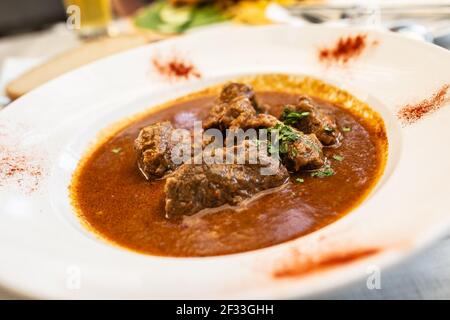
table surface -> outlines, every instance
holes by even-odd
[[[385,270],[381,270],[381,289],[369,290],[366,285],[366,278],[348,285],[315,297],[319,299],[450,299],[450,232],[445,237],[419,254],[396,266]],[[79,43],[76,37],[65,29],[63,25],[57,25],[50,29],[43,31],[5,38],[0,38],[0,67],[5,58],[9,57],[40,58],[53,55],[74,47]],[[17,299],[24,298],[5,289],[0,286],[0,299]]]

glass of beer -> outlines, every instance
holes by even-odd
[[[64,0],[66,11],[68,16],[67,25],[70,29],[75,29],[82,38],[90,38],[108,34],[110,22],[112,21],[112,12],[110,0]]]

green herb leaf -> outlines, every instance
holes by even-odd
[[[300,112],[294,111],[287,107],[285,107],[281,118],[285,124],[289,124],[289,125],[297,123],[300,120],[308,116],[309,116],[310,112]]]
[[[278,134],[278,139],[281,141],[295,141],[301,138],[302,134],[301,132],[295,130],[291,127],[283,124],[278,123],[275,127],[269,129],[269,131],[272,135],[272,133]]]
[[[277,146],[270,144],[267,151],[271,154],[278,153],[286,154],[289,150],[289,142],[299,140],[302,134],[290,127],[283,124],[278,123],[275,127],[271,128],[268,130],[271,135],[275,133],[277,140]]]
[[[304,179],[302,178],[297,178],[294,180],[298,183],[303,183],[304,181]]]
[[[284,153],[283,154],[288,152],[288,145],[286,141],[282,141],[280,144],[279,151],[280,153]]]
[[[340,155],[333,155],[333,159],[337,160],[338,161],[343,161],[344,159],[344,157]]]
[[[332,176],[336,173],[335,172],[331,167],[330,165],[325,165],[325,166],[313,172],[311,172],[311,177],[323,178],[327,177]]]
[[[313,148],[316,152],[320,152],[320,147],[312,141],[310,137],[295,129],[290,126],[280,123],[278,123],[275,127],[267,129],[271,135],[276,133],[279,145],[279,151],[275,148],[271,149],[269,145],[269,153],[273,153],[277,151],[281,153],[287,153],[289,149],[289,142],[293,142],[299,140],[301,140],[304,144],[308,145],[312,150]]]
[[[343,127],[342,130],[344,132],[350,132],[351,131],[351,127]]]

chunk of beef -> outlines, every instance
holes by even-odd
[[[322,167],[325,163],[325,159],[322,150],[322,146],[320,142],[314,134],[301,134],[301,137],[297,140],[288,142],[286,155],[284,157],[284,162],[288,169],[295,172],[300,170],[302,168],[310,169],[314,169]]]
[[[280,143],[285,143],[286,154],[282,158],[286,166],[292,171],[298,171],[302,168],[314,169],[323,166],[324,162],[324,156],[322,150],[322,145],[315,134],[305,134],[281,123],[276,117],[266,114],[260,114],[252,118],[247,119],[242,125],[243,129],[256,128],[254,129],[265,128],[279,128],[283,127],[287,130],[291,130],[293,134],[291,137],[296,137],[291,140],[287,139]]]
[[[212,128],[217,128],[223,130],[230,128],[240,128],[246,120],[255,116],[256,112],[251,102],[248,98],[244,97],[237,97],[228,103],[224,102],[220,103],[214,106],[211,110],[208,117],[204,122],[203,126],[205,129]]]
[[[250,105],[248,98],[237,98],[227,105],[220,117],[220,129],[242,129],[244,130],[252,128],[256,129],[267,128],[267,129],[279,127],[292,132],[292,136],[297,136],[298,140],[285,141],[285,147],[290,151],[287,156],[282,157],[283,161],[287,164],[290,170],[297,171],[303,168],[317,168],[323,165],[324,161],[324,157],[322,151],[322,145],[314,134],[306,135],[289,126],[285,125],[274,116],[267,114],[257,114],[251,111],[247,112]]]
[[[270,135],[270,140],[272,144],[271,149],[275,150],[276,148],[273,144],[277,141],[279,154],[285,166],[291,171],[297,172],[301,169],[313,169],[321,167],[325,162],[325,158],[322,149],[322,145],[314,134],[305,134],[290,126],[284,124],[280,122],[274,127],[269,129]]]
[[[300,113],[308,113],[308,115],[298,119],[293,119],[289,124],[307,134],[314,133],[322,144],[328,146],[337,143],[340,137],[340,133],[337,127],[335,119],[331,116],[323,112],[311,98],[304,96],[299,99],[297,104],[293,105],[289,105],[286,107],[286,111],[294,111]],[[282,121],[286,121],[286,117],[289,112],[285,112],[282,117]]]
[[[215,128],[222,130],[226,128],[223,128],[224,124],[222,123],[222,119],[224,115],[226,108],[228,108],[228,104],[224,103],[217,103],[212,107],[203,123],[203,127],[204,129]]]
[[[276,125],[280,123],[280,121],[275,117],[269,114],[258,114],[258,115],[245,119],[245,121],[242,121],[241,126],[244,129],[255,128],[253,129],[268,128],[275,127]]]
[[[230,83],[224,86],[219,97],[219,101],[223,103],[231,103],[235,99],[239,97],[248,98],[255,109],[257,106],[255,95],[251,86],[241,83]]]
[[[218,128],[222,130],[229,129],[258,129],[265,128],[269,129],[280,128],[284,129],[284,132],[290,131],[291,138],[296,135],[297,139],[283,140],[284,153],[282,157],[283,162],[293,171],[297,171],[303,168],[316,168],[321,167],[324,163],[324,156],[322,152],[322,146],[318,134],[327,145],[331,144],[336,142],[338,132],[334,120],[314,106],[312,100],[306,97],[302,97],[297,105],[291,106],[291,111],[302,112],[308,113],[308,116],[297,122],[290,123],[309,134],[305,134],[283,123],[275,117],[269,114],[257,113],[249,99],[253,97],[251,89],[245,85],[236,83],[232,83],[224,87],[219,100],[223,102],[216,105],[210,112],[210,114],[204,126],[206,128]]]
[[[230,83],[224,86],[219,97],[219,102],[225,103],[229,103],[238,97],[243,98],[248,98],[257,113],[265,113],[269,110],[269,106],[266,104],[260,104],[257,100],[253,88],[249,85],[242,83]]]
[[[231,127],[232,128],[242,127],[242,120],[248,119],[260,114],[266,113],[268,109],[268,105],[260,105],[257,103],[255,95],[251,86],[241,83],[230,83],[224,86],[216,103],[211,110],[208,117],[204,123],[204,129],[217,128],[223,130]]]
[[[279,186],[285,183],[289,176],[285,167],[280,164],[277,160],[268,156],[260,158],[257,164],[236,164],[216,163],[208,164],[204,162],[201,164],[184,164],[168,177],[165,184],[166,202],[165,208],[167,218],[183,215],[191,215],[206,208],[214,208],[227,204],[236,205],[262,191]],[[273,168],[272,174],[263,174],[262,169]],[[223,152],[231,151],[223,149]]]
[[[153,124],[142,129],[134,143],[134,147],[137,155],[138,166],[143,175],[148,179],[153,178],[161,178],[167,173],[175,169],[176,165],[171,160],[171,153],[172,145],[171,140],[171,135],[174,129],[169,121]]]

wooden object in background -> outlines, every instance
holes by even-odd
[[[76,68],[112,54],[116,53],[162,39],[161,35],[150,33],[135,33],[137,34],[121,35],[116,37],[99,39],[84,43],[79,47],[58,55],[49,61],[33,69],[12,81],[6,87],[6,94],[12,99],[16,99],[26,93],[42,84]]]

